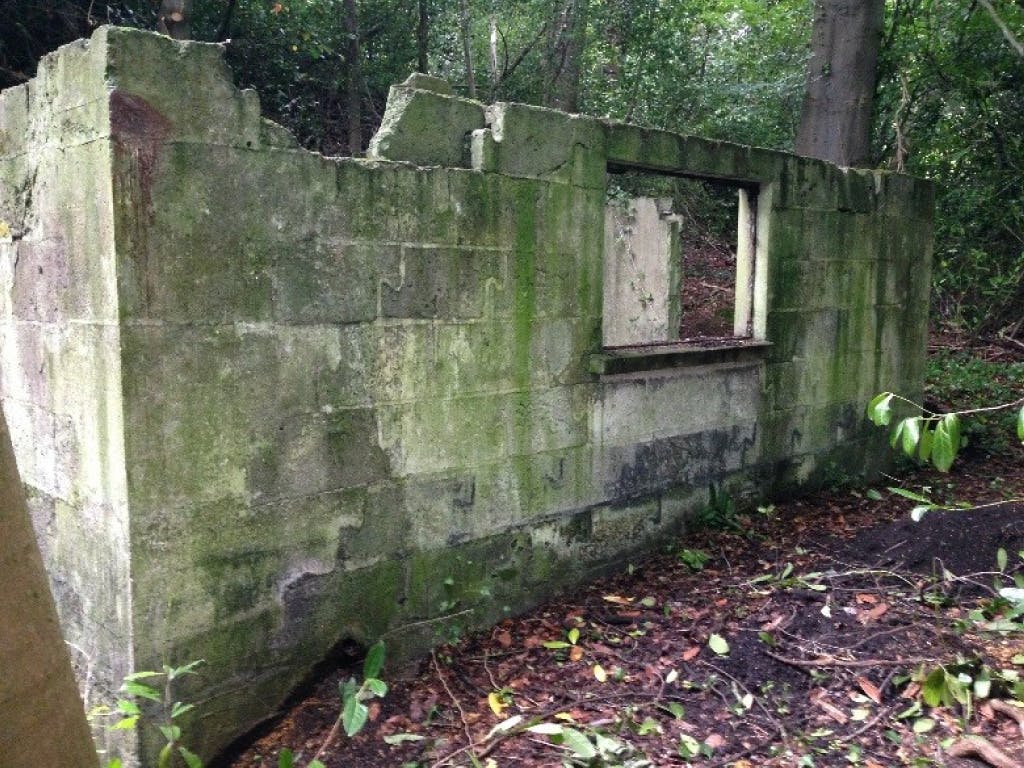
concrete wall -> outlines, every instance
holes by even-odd
[[[80,676],[93,702],[108,696],[125,671],[204,658],[208,665],[185,694],[200,703],[188,735],[206,757],[270,713],[321,657],[345,638],[367,643],[383,635],[392,653],[412,653],[443,636],[450,624],[478,627],[676,533],[717,482],[748,501],[828,478],[831,471],[870,472],[888,453],[861,416],[867,399],[884,388],[914,394],[922,385],[931,233],[932,189],[909,177],[839,169],[793,156],[511,104],[487,106],[448,95],[444,84],[422,76],[396,88],[369,160],[324,158],[301,150],[283,130],[260,118],[255,94],[235,90],[216,46],[177,42],[141,32],[105,28],[48,58],[33,82],[0,94],[0,219],[10,230],[0,241],[2,397],[69,639],[80,649]],[[605,176],[621,167],[732,180],[756,194],[757,237],[750,262],[752,343],[720,350],[602,349]]]

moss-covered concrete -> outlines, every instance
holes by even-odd
[[[887,454],[862,415],[865,401],[880,389],[921,389],[931,236],[932,188],[906,176],[843,169],[779,153],[512,104],[484,105],[451,96],[442,83],[417,76],[397,87],[370,159],[328,159],[299,149],[287,133],[260,117],[257,97],[233,87],[218,46],[177,42],[143,32],[106,28],[44,60],[37,78],[0,96],[0,392],[65,629],[91,705],[110,697],[127,671],[207,659],[186,693],[201,704],[187,730],[193,747],[207,758],[273,711],[331,648],[385,639],[393,655],[410,655],[445,637],[533,605],[554,590],[601,571],[683,529],[715,483],[743,502],[847,474],[875,473]],[[752,346],[729,350],[633,349],[625,366],[602,343],[605,297],[605,179],[607,170],[641,170],[733,180],[757,201],[757,238],[750,244]],[[111,750],[147,765],[153,747],[128,735]]]

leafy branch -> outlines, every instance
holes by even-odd
[[[961,431],[960,417],[1020,408],[1016,421],[1016,432],[1019,439],[1024,443],[1024,397],[998,405],[969,409],[943,414],[934,413],[914,402],[892,392],[883,392],[871,400],[867,408],[867,417],[877,426],[889,426],[892,422],[894,401],[910,405],[921,414],[904,418],[897,422],[890,435],[890,444],[895,450],[898,446],[909,457],[932,463],[940,472],[948,472],[960,450],[966,443]]]

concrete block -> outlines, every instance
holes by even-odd
[[[400,280],[382,285],[381,310],[383,318],[439,319],[469,319],[480,318],[484,315],[489,287],[504,283],[504,255],[490,250],[455,249],[412,246],[402,246],[399,270]]]
[[[371,158],[407,161],[422,166],[469,167],[470,133],[485,127],[484,104],[443,93],[436,83],[427,83],[423,80],[410,79],[401,85],[391,87],[385,112],[380,128],[371,140],[367,155]],[[429,89],[421,87],[426,83]]]

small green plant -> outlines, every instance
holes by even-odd
[[[677,554],[678,559],[691,570],[695,572],[701,571],[711,559],[711,555],[707,552],[701,549],[693,549],[685,548]]]
[[[642,755],[638,754],[636,747],[624,740],[607,735],[596,729],[583,726],[572,727],[566,724],[545,722],[527,727],[525,731],[538,735],[546,736],[553,745],[562,749],[566,754],[566,766],[582,768],[652,768],[650,761]]]
[[[175,700],[174,691],[175,683],[183,677],[193,674],[203,661],[197,660],[180,667],[164,666],[162,671],[139,671],[126,676],[120,690],[126,696],[117,700],[113,710],[101,708],[93,711],[92,715],[115,714],[121,718],[111,726],[111,730],[132,730],[141,725],[149,724],[159,730],[165,740],[158,756],[157,768],[170,768],[183,762],[188,768],[202,768],[203,764],[199,757],[181,744],[182,732],[179,722],[181,717],[193,709],[195,705]],[[122,762],[118,757],[107,763],[107,768],[121,768]]]
[[[388,690],[387,684],[379,678],[385,659],[385,647],[383,641],[378,641],[368,651],[363,663],[363,679],[360,684],[353,676],[338,684],[342,707],[339,716],[325,740],[306,768],[326,768],[320,759],[328,747],[335,739],[339,730],[343,729],[349,738],[362,731],[369,717],[369,707],[364,703],[378,697],[383,698]],[[291,750],[284,748],[279,755],[278,768],[297,768],[294,755]]]
[[[731,529],[740,532],[744,530],[737,520],[737,511],[735,503],[730,494],[713,483],[709,488],[709,501],[696,516],[694,525],[698,528],[717,530]]]

